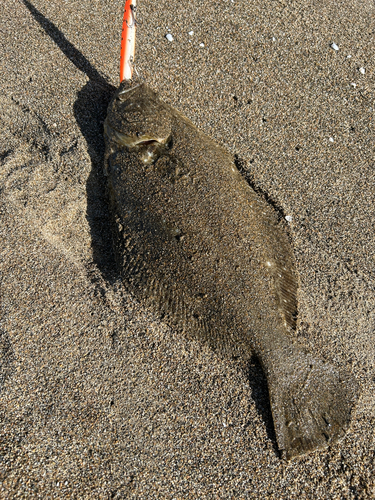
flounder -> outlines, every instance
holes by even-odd
[[[124,283],[133,295],[175,328],[222,351],[258,357],[266,376],[278,448],[289,458],[325,446],[341,437],[349,425],[351,412],[356,398],[356,385],[349,375],[305,350],[293,337],[297,310],[297,281],[293,252],[288,235],[275,210],[249,186],[237,169],[231,155],[193,125],[187,118],[165,103],[146,85],[123,81],[111,101],[104,126],[106,143],[105,170],[113,228],[115,254]]]

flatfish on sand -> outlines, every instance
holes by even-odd
[[[297,309],[296,296],[297,281],[293,253],[287,232],[274,209],[251,188],[238,171],[230,154],[194,126],[187,118],[165,103],[146,84],[123,81],[116,92],[109,106],[104,128],[106,145],[105,162],[110,209],[112,217],[115,254],[123,280],[131,293],[171,325],[190,336],[209,343],[213,348],[228,352],[258,357],[266,375],[275,430],[279,448],[287,459],[325,446],[341,437],[349,425],[351,412],[356,398],[356,385],[349,375],[305,350],[293,337]]]

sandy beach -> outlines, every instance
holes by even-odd
[[[103,123],[109,101],[119,83],[118,71],[123,1],[95,0],[3,0],[0,5],[0,299],[0,498],[149,499],[375,499],[375,228],[374,67],[375,7],[372,1],[259,1],[139,1],[136,58],[137,73],[167,102],[187,116],[195,125],[230,151],[249,182],[286,216],[297,263],[299,284],[297,338],[313,352],[352,373],[361,390],[349,431],[337,445],[288,462],[279,457],[264,377],[258,363],[227,358],[173,330],[127,293],[119,278],[114,261],[103,170]]]

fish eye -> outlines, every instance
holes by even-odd
[[[135,133],[136,137],[140,137],[141,133],[139,132],[137,132]]]

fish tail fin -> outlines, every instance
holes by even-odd
[[[332,365],[301,351],[292,371],[289,367],[288,376],[268,378],[271,406],[278,446],[283,455],[287,459],[326,447],[341,438],[349,427],[352,410],[357,397],[357,385],[348,373],[339,370]]]

